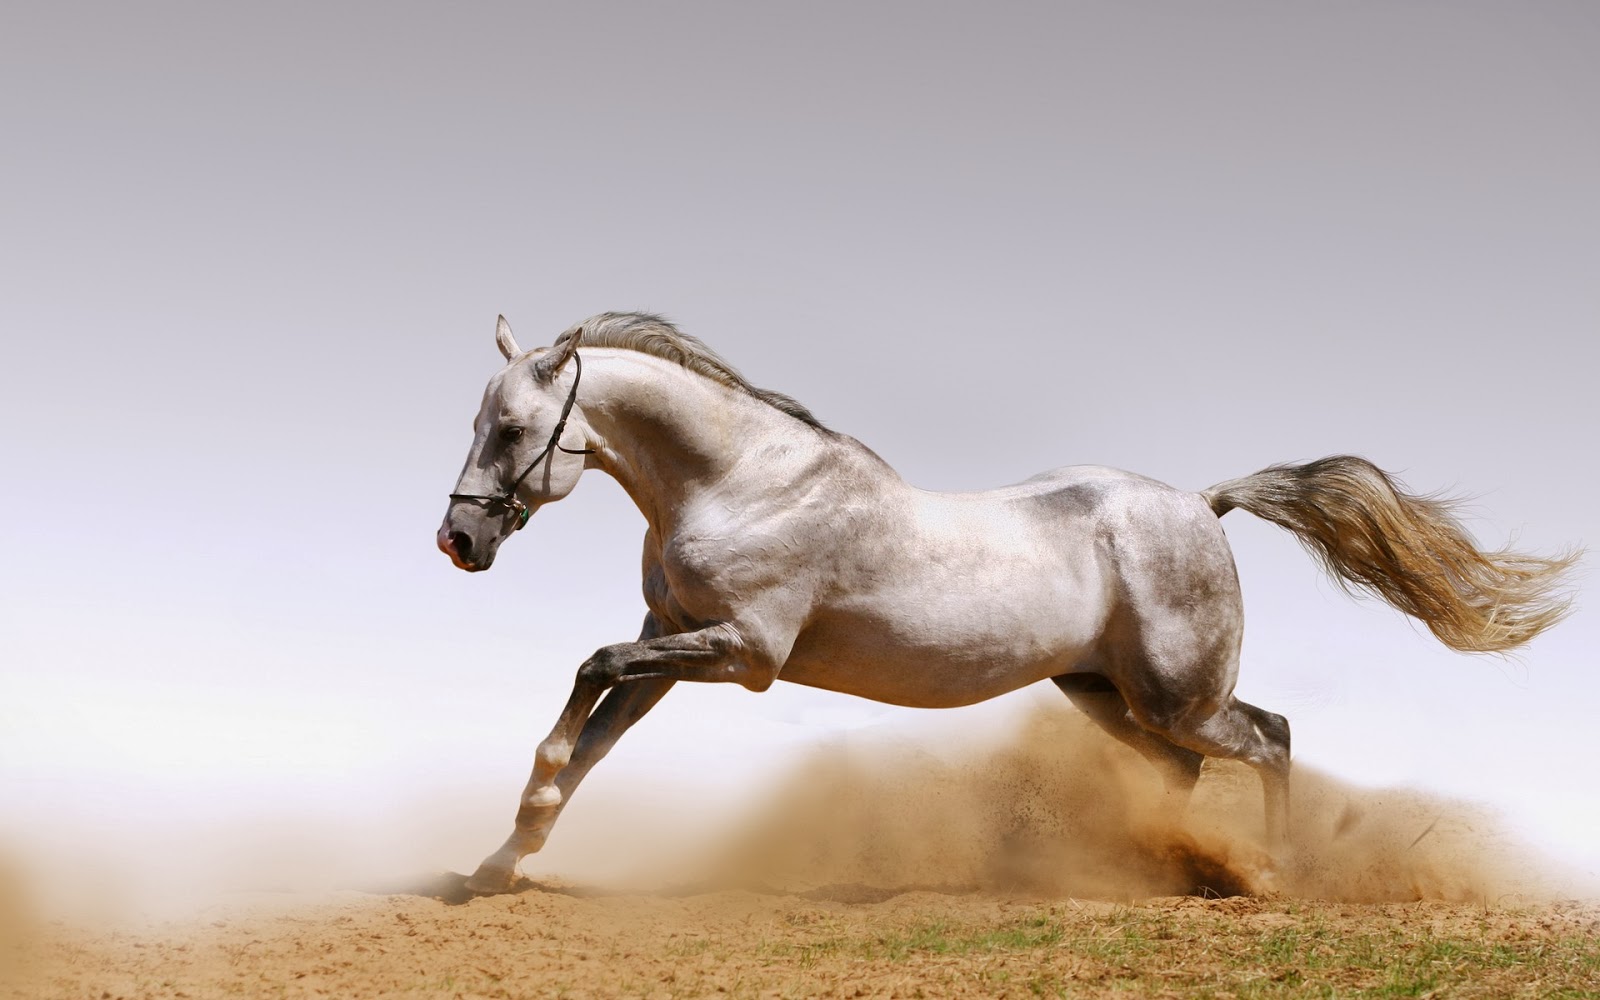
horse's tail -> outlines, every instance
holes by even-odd
[[[1213,487],[1202,494],[1218,517],[1237,507],[1291,531],[1344,589],[1363,588],[1424,623],[1446,645],[1463,652],[1501,652],[1521,645],[1564,618],[1573,606],[1563,576],[1582,553],[1571,549],[1548,559],[1509,551],[1481,552],[1454,514],[1454,503],[1443,498],[1414,496],[1403,491],[1397,481],[1365,459],[1352,456],[1333,456],[1302,465],[1278,465]]]

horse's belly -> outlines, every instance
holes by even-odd
[[[952,708],[983,702],[1068,670],[1057,668],[1002,671],[944,670],[937,667],[912,667],[908,665],[860,664],[833,663],[786,666],[779,676],[780,680],[852,695],[883,703],[916,708]]]
[[[991,622],[967,628],[952,628],[947,624],[916,628],[916,623],[837,619],[815,623],[802,634],[779,675],[780,680],[836,691],[886,703],[911,707],[953,707],[978,703],[1074,669],[1088,657],[1095,644],[1095,623],[1064,620],[1058,612],[1050,627],[1004,628],[1005,622]]]
[[[840,586],[814,613],[799,635],[778,679],[909,707],[952,707],[976,703],[1075,669],[1098,648],[1109,615],[1109,593],[1092,545],[1062,529],[1051,539],[1022,524],[981,548],[966,543],[924,548],[920,559],[910,559],[903,552],[883,552],[876,563],[859,567],[849,586]]]
[[[912,663],[899,658],[862,660],[836,654],[826,659],[792,658],[781,671],[778,679],[808,686],[841,692],[875,701],[909,707],[932,708],[958,707],[982,702],[1058,674],[1070,672],[1076,659],[1070,656],[1053,657],[1047,660],[981,664],[941,661],[935,658]]]

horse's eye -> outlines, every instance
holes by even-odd
[[[509,426],[501,428],[499,436],[502,441],[508,443],[514,443],[520,440],[523,435],[523,428],[516,426]]]

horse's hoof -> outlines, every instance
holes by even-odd
[[[1280,884],[1280,877],[1276,865],[1270,865],[1259,868],[1253,873],[1251,889],[1251,895],[1269,899],[1283,896]]]
[[[486,862],[464,883],[466,889],[478,895],[493,895],[506,893],[510,890],[516,879],[515,869],[498,866],[493,866]]]

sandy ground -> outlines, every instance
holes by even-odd
[[[1354,790],[1306,771],[1296,773],[1295,854],[1275,862],[1260,850],[1260,785],[1241,767],[1209,766],[1187,817],[1174,827],[1148,768],[1070,713],[1046,712],[1005,745],[951,758],[878,746],[842,747],[815,755],[748,821],[712,850],[660,869],[653,885],[527,878],[508,896],[473,898],[451,872],[319,895],[237,894],[162,923],[31,919],[26,884],[0,890],[0,996],[37,998],[230,997],[496,997],[1304,995],[1374,991],[1388,995],[1600,996],[1600,908],[1592,891],[1510,839],[1493,817],[1462,803],[1394,790]]]
[[[445,879],[439,895],[344,896],[279,912],[217,909],[200,920],[138,931],[56,927],[32,942],[9,996],[42,998],[367,997],[1036,996],[1326,994],[1329,990],[1428,993],[1405,987],[1414,982],[1448,995],[1593,995],[1600,990],[1600,906],[1571,903],[1505,911],[1466,903],[1339,904],[1253,899],[1158,898],[1133,904],[910,892],[878,898],[860,887],[808,895],[724,891],[689,895],[588,895],[545,884],[506,896],[452,902]]]

